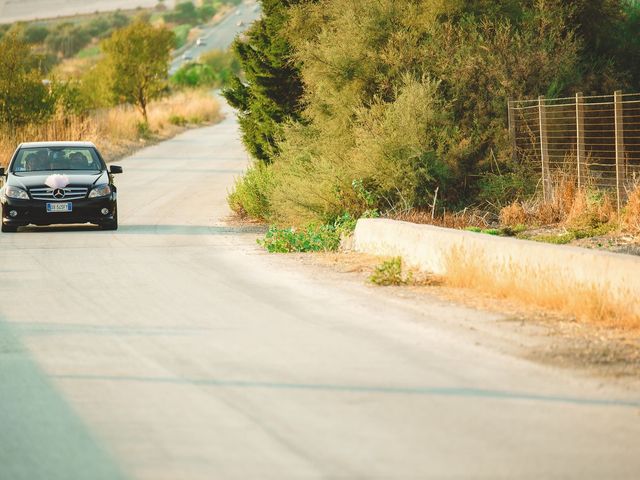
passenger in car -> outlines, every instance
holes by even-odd
[[[52,156],[51,167],[52,170],[66,170],[70,168],[70,160],[66,156],[64,152],[60,151],[55,151]]]

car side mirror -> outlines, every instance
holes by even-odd
[[[4,167],[0,167],[0,176],[5,176],[5,169]]]
[[[123,171],[122,167],[118,166],[112,165],[109,170],[111,174],[119,174],[123,173]]]

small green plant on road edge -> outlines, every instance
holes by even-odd
[[[395,257],[385,261],[376,267],[374,273],[370,276],[369,281],[374,284],[380,286],[399,286],[409,284],[412,280],[412,276],[410,272],[407,276],[403,276],[402,259],[399,257]]]

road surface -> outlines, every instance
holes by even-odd
[[[115,11],[119,9],[134,9],[138,7],[153,7],[158,4],[158,0],[0,0],[0,23],[12,23],[18,21],[25,21],[94,13],[98,11],[102,12]],[[173,6],[175,1],[171,0],[164,3],[169,7]]]
[[[172,62],[170,66],[169,73],[171,75],[178,71],[181,66],[192,61],[196,61],[203,54],[215,50],[225,50],[229,48],[237,36],[248,29],[254,21],[261,16],[261,11],[260,6],[256,0],[246,0],[232,11],[233,12],[214,25],[203,26],[201,37],[204,41],[200,46],[193,42],[185,49],[181,49],[179,54]]]
[[[107,233],[88,228],[34,229],[0,237],[0,479],[9,480],[414,479],[636,479],[640,477],[640,395],[506,355],[443,326],[440,320],[486,322],[492,315],[428,299],[421,307],[392,299],[381,290],[358,283],[340,283],[292,267],[286,258],[267,255],[256,246],[254,230],[224,224],[226,191],[247,163],[233,115],[219,125],[187,132],[122,161],[126,173],[118,178],[121,230]]]

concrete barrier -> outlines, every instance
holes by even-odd
[[[377,255],[401,257],[408,266],[440,275],[447,275],[455,261],[473,262],[476,267],[503,274],[508,270],[510,275],[515,275],[532,288],[549,287],[549,281],[556,288],[563,288],[569,295],[573,291],[588,289],[605,293],[617,301],[640,303],[640,257],[606,252],[562,245],[555,245],[464,231],[383,219],[364,219],[358,221],[354,236],[354,247],[356,251]],[[640,313],[640,306],[632,309]]]

